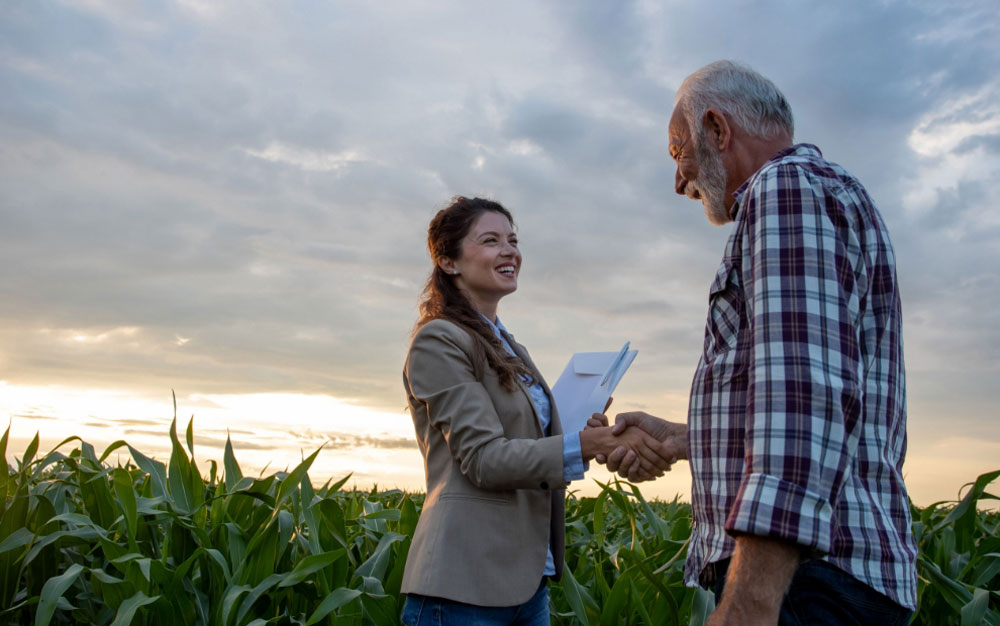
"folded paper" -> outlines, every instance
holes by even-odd
[[[568,433],[582,430],[593,413],[603,413],[608,400],[637,354],[637,350],[630,350],[628,341],[619,352],[589,352],[577,353],[572,356],[552,389],[553,396],[559,413],[564,432]]]

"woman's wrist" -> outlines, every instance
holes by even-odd
[[[589,461],[594,459],[598,454],[607,455],[618,446],[610,427],[597,427],[595,428],[588,428],[580,431],[581,454],[583,461]]]

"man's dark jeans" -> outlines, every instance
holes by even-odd
[[[817,560],[807,560],[799,566],[781,608],[779,626],[906,626],[913,612],[901,606],[831,564]],[[713,585],[717,604],[722,598],[726,572],[729,560],[715,564],[717,577]]]

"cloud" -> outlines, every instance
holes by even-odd
[[[61,419],[57,416],[47,415],[31,412],[24,413],[16,413],[11,415],[11,417],[18,418],[24,418],[34,420],[56,420]]]
[[[904,300],[911,415],[930,420],[943,406],[982,407],[998,400],[990,383],[1000,338],[994,267],[1000,264],[1000,225],[991,201],[998,193],[1000,17],[988,1],[780,5],[628,2],[598,4],[428,3],[281,5],[188,1],[151,4],[91,0],[77,3],[11,4],[0,9],[0,215],[0,367],[11,384],[60,382],[157,394],[174,387],[184,394],[275,392],[326,394],[393,411],[406,404],[398,377],[429,262],[425,247],[427,221],[453,194],[493,196],[515,212],[525,257],[520,290],[502,304],[501,316],[552,378],[575,349],[616,349],[627,338],[641,351],[616,404],[683,416],[691,372],[701,348],[707,290],[729,231],[708,226],[700,206],[674,194],[665,130],[675,91],[688,72],[719,57],[742,60],[761,70],[783,89],[795,109],[798,139],[815,143],[864,182],[880,206],[895,243]],[[969,407],[962,423],[999,438]]]
[[[346,449],[357,449],[361,448],[370,449],[404,450],[417,449],[417,442],[411,437],[379,436],[366,436],[339,434],[339,435],[321,437],[319,441],[325,448],[333,450]]]
[[[245,149],[247,154],[270,162],[290,165],[306,171],[316,171],[323,172],[336,171],[352,164],[367,161],[360,153],[350,150],[337,153],[325,152],[301,148],[278,143],[271,143],[264,150]]]
[[[913,188],[904,198],[904,206],[910,212],[920,216],[932,213],[936,216],[943,212],[938,209],[942,204],[958,208],[962,214],[946,222],[954,237],[987,226],[999,225],[992,211],[985,211],[983,191],[1000,183],[1000,161],[995,157],[997,138],[1000,134],[1000,80],[994,79],[972,92],[957,94],[923,116],[908,137],[909,146],[922,158],[919,168],[913,177]],[[962,232],[955,232],[955,228],[961,228]],[[940,221],[936,226],[942,228]]]

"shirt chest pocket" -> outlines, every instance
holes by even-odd
[[[739,268],[734,265],[730,259],[726,259],[718,269],[710,288],[709,299],[709,308],[705,334],[704,355],[707,360],[736,347],[745,309]]]

